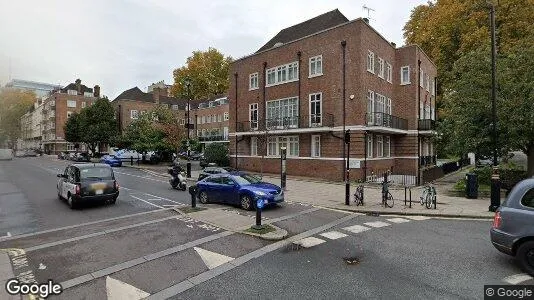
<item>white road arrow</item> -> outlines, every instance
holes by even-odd
[[[212,269],[230,261],[234,259],[235,258],[230,257],[203,249],[202,248],[194,247],[194,249],[199,255],[205,264],[209,269]]]
[[[133,286],[118,280],[112,278],[107,275],[106,280],[107,300],[119,300],[123,299],[134,300],[139,300],[150,296],[150,294]]]

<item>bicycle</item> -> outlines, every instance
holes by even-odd
[[[364,193],[364,189],[363,185],[359,185],[356,189],[354,196],[355,202],[357,206],[362,205],[363,207],[364,203],[363,201]]]
[[[425,205],[427,209],[431,209],[433,203],[435,207],[436,206],[436,202],[437,194],[434,186],[431,183],[424,186],[423,189],[422,195],[420,197],[420,203],[421,205]]]
[[[385,205],[383,206],[386,207],[392,208],[394,205],[394,200],[392,195],[389,191],[388,184],[391,182],[389,181],[387,182],[385,182],[381,185],[383,186],[382,191],[382,198],[381,205]]]

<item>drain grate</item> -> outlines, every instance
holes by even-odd
[[[344,260],[346,264],[351,265],[356,265],[360,263],[360,262],[359,258],[355,257],[347,257],[342,259]]]

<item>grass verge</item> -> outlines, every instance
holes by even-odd
[[[196,207],[194,208],[190,207],[186,207],[184,208],[179,208],[178,210],[185,214],[196,212],[208,209],[206,208]]]
[[[260,234],[260,235],[268,233],[276,230],[275,228],[269,225],[263,225],[263,227],[261,230],[257,230],[252,228],[246,229],[245,232],[253,233],[256,234]]]

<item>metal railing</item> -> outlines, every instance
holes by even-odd
[[[434,155],[435,156],[421,156],[420,159],[420,165],[423,166],[427,166],[436,165],[437,159],[438,158]]]
[[[419,119],[418,122],[418,129],[421,130],[435,130],[436,126],[435,120],[429,119]]]
[[[408,128],[408,120],[394,116],[386,113],[380,112],[376,112],[372,113],[366,113],[367,126],[378,126],[398,129],[407,130]]]
[[[211,141],[228,141],[228,136],[220,135],[215,135],[211,136],[199,136],[198,138],[200,142]]]
[[[313,114],[315,115],[310,115],[286,117],[271,118],[254,121],[238,122],[236,131],[239,132],[253,131],[278,130],[301,128],[309,128],[330,127],[334,126],[334,114]]]

